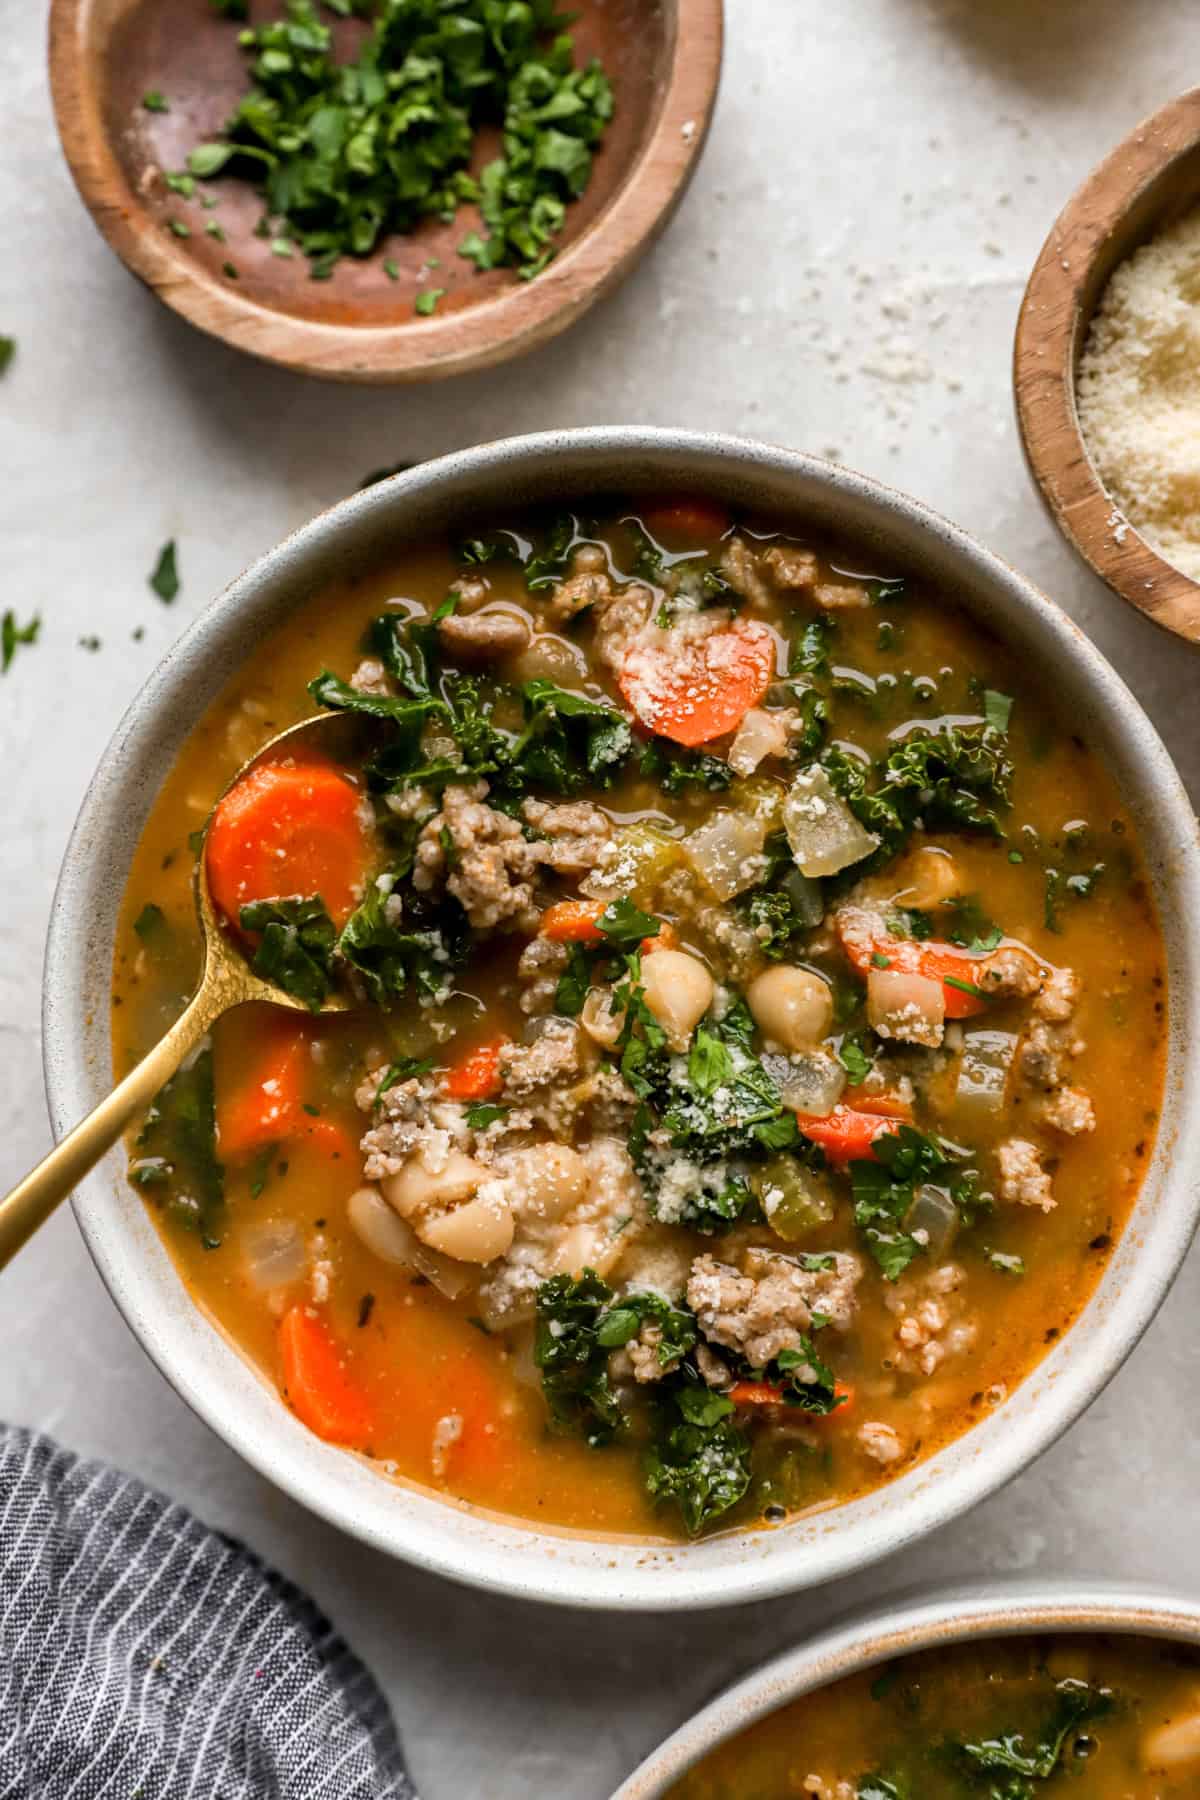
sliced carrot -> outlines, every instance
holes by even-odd
[[[216,1036],[216,1122],[218,1154],[225,1160],[235,1161],[291,1136],[306,1116],[302,1111],[304,1072],[309,1062],[311,1039],[307,1026],[280,1008],[264,1008],[252,1034],[248,1034],[251,1056],[247,1063],[246,1038],[232,1039],[227,1030]]]
[[[296,1127],[290,1135],[299,1143],[308,1145],[323,1158],[358,1171],[359,1153],[353,1138],[342,1125],[324,1117],[313,1117],[302,1113]]]
[[[502,1035],[478,1046],[446,1071],[442,1078],[442,1090],[449,1098],[460,1101],[482,1101],[493,1097],[501,1090],[502,1082],[499,1066],[500,1054],[510,1040]]]
[[[867,976],[873,967],[885,967],[943,982],[946,1017],[950,1019],[966,1018],[986,1010],[987,1000],[978,990],[975,978],[979,972],[977,960],[947,943],[901,939],[885,936],[869,941],[839,933],[845,954],[858,973]]]
[[[284,1316],[279,1329],[284,1396],[303,1424],[328,1442],[362,1445],[371,1430],[370,1411],[364,1396],[347,1371],[338,1343],[323,1320],[301,1305],[292,1306]]]
[[[783,1403],[784,1388],[782,1383],[744,1380],[735,1383],[728,1391],[728,1397],[735,1406],[779,1405]]]
[[[642,940],[640,946],[641,954],[647,954],[656,949],[677,948],[679,943],[679,934],[669,920],[662,920],[657,934]]]
[[[260,764],[239,782],[220,800],[206,838],[207,873],[214,903],[227,920],[236,927],[243,904],[284,895],[320,896],[336,926],[342,925],[359,900],[372,857],[361,794],[345,774],[326,762],[288,762]]]
[[[785,1384],[776,1382],[743,1380],[735,1383],[728,1391],[728,1398],[737,1406],[784,1405]],[[838,1380],[834,1387],[835,1405],[828,1414],[807,1414],[814,1424],[825,1418],[833,1418],[847,1411],[853,1405],[854,1395],[853,1388]]]
[[[643,725],[649,730],[688,747],[697,747],[735,730],[748,710],[762,697],[775,675],[776,645],[770,630],[759,623],[743,620],[703,637],[689,637],[675,631],[662,638],[634,642],[617,677],[621,692]]]
[[[881,1116],[838,1104],[830,1115],[819,1118],[798,1114],[797,1121],[800,1132],[823,1150],[827,1158],[835,1164],[874,1159],[873,1146],[878,1138],[896,1134],[897,1116]]]
[[[604,935],[597,927],[597,921],[606,909],[607,902],[587,899],[570,899],[557,902],[544,909],[539,924],[539,933],[555,942],[597,944],[604,941]]]
[[[642,523],[652,536],[661,539],[683,539],[693,542],[718,539],[728,530],[731,522],[728,512],[720,503],[700,497],[693,497],[652,503],[642,509],[640,515]]]

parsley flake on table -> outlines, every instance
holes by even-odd
[[[18,647],[23,645],[32,646],[37,640],[41,623],[40,615],[35,614],[24,626],[18,625],[15,613],[11,608],[6,610],[0,623],[0,673],[7,673]]]
[[[525,280],[539,273],[553,256],[569,203],[584,192],[591,176],[593,152],[614,112],[612,86],[598,61],[577,68],[566,16],[555,12],[555,0],[532,0],[499,9],[493,0],[384,0],[354,60],[335,61],[332,32],[312,0],[289,0],[286,17],[241,31],[238,40],[250,60],[251,84],[218,140],[198,144],[188,158],[189,173],[203,181],[228,173],[261,184],[268,215],[286,220],[316,279],[327,279],[342,256],[368,257],[388,234],[409,232],[424,218],[452,219],[463,202],[478,203],[483,229],[466,233],[458,251],[479,268],[514,267]],[[469,169],[478,128],[501,122],[503,153],[474,176]],[[360,9],[354,0],[339,0],[333,10],[346,16]]]
[[[180,587],[177,565],[176,544],[172,538],[162,547],[154,569],[148,579],[150,587],[165,604],[171,604],[178,594]]]
[[[15,338],[8,336],[0,335],[0,375],[4,374],[12,362],[16,352],[17,344]]]

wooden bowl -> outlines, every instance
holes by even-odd
[[[1159,625],[1191,641],[1200,643],[1200,585],[1160,556],[1123,518],[1092,465],[1076,412],[1076,376],[1092,318],[1114,268],[1162,228],[1200,202],[1200,90],[1189,91],[1143,122],[1098,166],[1060,214],[1033,268],[1020,311],[1014,350],[1014,383],[1020,432],[1028,464],[1051,516],[1075,549],[1109,587]]]
[[[283,259],[253,230],[264,210],[258,193],[240,180],[199,185],[191,202],[168,190],[161,172],[182,169],[193,145],[218,135],[248,83],[235,28],[204,0],[50,0],[50,78],[59,133],[77,187],[109,245],[161,300],[203,330],[266,360],[315,375],[370,384],[430,380],[495,364],[550,340],[621,280],[664,227],[687,186],[706,136],[718,86],[723,34],[722,0],[582,0],[574,33],[578,61],[599,55],[613,82],[617,107],[583,198],[570,206],[558,256],[540,276],[523,283],[511,269],[478,273],[455,249],[478,220],[477,209],[463,206],[452,224],[429,220],[409,236],[389,238],[370,259],[343,258],[328,281],[313,282],[301,253]],[[433,316],[415,315],[414,296],[432,285],[447,289]],[[282,0],[251,0],[251,23],[279,16]],[[169,112],[147,112],[141,97],[153,89],[169,97]],[[497,153],[498,135],[479,134],[478,167]],[[365,26],[352,20],[335,24],[341,51]],[[216,210],[201,208],[200,190],[219,196]],[[225,241],[205,233],[207,222],[218,221]],[[190,227],[190,236],[174,235],[171,219]],[[388,278],[384,260],[394,261],[399,279]]]

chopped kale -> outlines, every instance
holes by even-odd
[[[817,618],[808,622],[799,636],[793,641],[789,658],[789,674],[821,673],[827,668],[834,629],[832,622],[825,618]]]
[[[1014,702],[1012,697],[992,689],[985,689],[982,696],[984,717],[988,727],[1001,734],[1007,734]]]
[[[902,1225],[920,1186],[925,1182],[943,1179],[960,1159],[952,1146],[902,1123],[895,1132],[876,1139],[873,1148],[874,1160],[860,1160],[849,1163],[856,1223],[886,1279],[894,1282],[923,1247]]]
[[[384,1009],[409,992],[432,1001],[444,996],[451,978],[468,953],[469,941],[465,917],[456,901],[448,897],[427,921],[410,907],[403,921],[389,917],[390,886],[385,876],[383,884],[372,882],[362,903],[352,912],[336,942],[337,955],[354,973],[370,1001]]]
[[[580,536],[579,522],[572,514],[562,514],[553,520],[543,534],[539,548],[530,551],[523,561],[526,584],[531,593],[553,586],[565,573],[573,550]]]
[[[891,795],[904,794],[910,819],[921,817],[927,827],[983,832],[998,837],[1004,836],[998,815],[1009,805],[1013,771],[997,732],[987,728],[980,732],[949,726],[935,732],[917,731],[909,734],[884,762],[882,774]]]
[[[303,1002],[312,1011],[318,1013],[332,986],[332,957],[337,933],[320,896],[278,897],[249,903],[240,908],[239,923],[244,931],[261,935],[251,962],[256,974]]]
[[[147,1113],[135,1143],[138,1154],[130,1164],[131,1179],[142,1188],[156,1191],[165,1188],[161,1203],[172,1220],[197,1233],[206,1249],[215,1249],[221,1244],[225,1198],[224,1171],[217,1156],[212,1052],[206,1049],[186,1064],[159,1092]]]
[[[675,796],[690,789],[717,792],[728,788],[733,780],[733,771],[727,761],[703,752],[685,749],[659,737],[652,737],[643,748],[638,768],[642,775],[658,782],[666,794]]]
[[[644,1459],[644,1476],[649,1493],[658,1502],[668,1501],[678,1506],[687,1531],[695,1536],[745,1496],[750,1484],[750,1442],[735,1421],[733,1402],[701,1385],[678,1383],[668,1386],[658,1399],[655,1438]]]
[[[535,784],[561,794],[571,794],[589,783],[606,788],[633,748],[632,732],[628,720],[612,707],[564,689],[545,679],[526,681],[522,690],[527,721],[524,731],[511,750],[511,762],[524,784]]]
[[[636,1337],[643,1324],[653,1324],[659,1332],[658,1361],[664,1370],[687,1355],[697,1341],[696,1319],[689,1310],[671,1307],[659,1294],[647,1292],[627,1295],[614,1302],[601,1317],[597,1329],[597,1342],[607,1350],[623,1347]]]
[[[768,1373],[777,1373],[783,1384],[783,1402],[814,1416],[827,1416],[846,1402],[846,1394],[838,1394],[836,1380],[832,1371],[816,1352],[811,1336],[804,1335],[799,1348],[781,1350]],[[814,1260],[820,1265],[826,1259],[808,1259],[807,1266]]]
[[[18,646],[31,646],[36,643],[41,627],[41,616],[35,613],[25,625],[18,625],[14,610],[6,609],[0,622],[0,673],[7,673],[12,663]]]
[[[973,1770],[988,1773],[1009,1773],[1032,1780],[1049,1780],[1058,1768],[1068,1742],[1085,1722],[1108,1715],[1115,1702],[1111,1691],[1069,1678],[1057,1683],[1055,1706],[1037,1742],[1029,1744],[1022,1733],[1009,1733],[977,1743],[963,1743],[958,1746],[963,1762]]]
[[[779,1088],[747,1043],[744,1025],[734,1008],[720,1023],[702,1022],[695,1032],[686,1067],[686,1084],[669,1084],[662,1121],[674,1144],[709,1159],[741,1149],[775,1147],[771,1126],[786,1122],[789,1142],[794,1139],[794,1117],[785,1114]]]
[[[534,0],[501,10],[490,0],[384,0],[355,59],[337,61],[331,32],[311,0],[289,0],[286,17],[242,30],[238,40],[251,61],[251,84],[217,141],[199,144],[188,158],[190,173],[204,181],[228,173],[261,183],[268,218],[285,219],[316,280],[328,279],[342,255],[366,257],[390,234],[409,232],[425,217],[452,218],[462,202],[479,202],[486,233],[470,232],[459,252],[481,268],[513,266],[527,279],[551,260],[569,201],[581,195],[590,178],[593,151],[613,113],[612,89],[598,62],[579,69],[553,0]],[[503,125],[503,153],[476,177],[469,170],[478,127],[498,121]],[[336,12],[361,11],[356,0],[336,0]]]
[[[554,1425],[561,1430],[582,1433],[593,1448],[606,1443],[626,1424],[625,1416],[608,1380],[608,1348],[599,1341],[600,1320],[613,1301],[613,1290],[590,1268],[577,1279],[565,1274],[541,1283],[536,1296],[537,1319],[534,1356],[541,1373],[543,1389]]]
[[[162,546],[154,569],[147,580],[152,590],[166,605],[172,603],[177,596],[181,586],[178,572],[176,542],[172,539]]]
[[[134,931],[144,943],[151,946],[162,941],[166,931],[166,919],[162,909],[155,903],[147,901],[132,924]]]

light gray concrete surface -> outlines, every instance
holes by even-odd
[[[665,238],[620,293],[544,353],[501,370],[427,390],[343,390],[264,369],[202,338],[151,300],[113,259],[85,217],[60,158],[46,88],[41,7],[9,7],[0,52],[7,129],[0,138],[0,331],[19,338],[18,357],[0,386],[2,606],[43,614],[42,640],[0,681],[0,816],[8,849],[0,915],[0,1181],[14,1179],[47,1145],[38,1026],[42,939],[56,870],[86,779],[131,695],[183,625],[246,563],[373,468],[498,435],[554,425],[641,421],[740,430],[831,455],[911,490],[977,534],[1061,601],[1119,666],[1200,795],[1199,657],[1128,612],[1074,562],[1043,517],[1025,476],[1012,419],[1008,360],[1016,311],[1028,267],[1064,197],[1114,141],[1190,79],[1197,37],[1191,0],[890,0],[728,0],[730,39],[721,103],[699,176]],[[1189,1528],[1200,1477],[1194,1401],[1200,1269],[1194,1257],[1144,1344],[1088,1417],[1022,1481],[926,1545],[852,1582],[791,1601],[701,1617],[603,1619],[496,1602],[390,1565],[315,1522],[239,1465],[161,1382],[110,1305],[65,1214],[3,1275],[0,1412],[141,1472],[305,1582],[376,1669],[394,1705],[425,1800],[600,1799],[696,1702],[852,1599],[923,1581],[990,1572],[1102,1572],[1200,1587],[1200,1547]],[[159,544],[177,537],[184,589],[168,610],[145,587]]]

